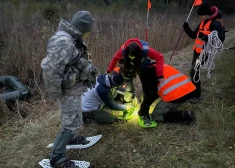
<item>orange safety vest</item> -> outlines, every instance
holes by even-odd
[[[118,72],[116,73],[120,73],[120,67],[116,66],[118,67],[115,67],[113,71]]]
[[[194,50],[198,53],[202,53],[201,52],[203,48],[204,42],[201,38],[198,37],[200,32],[202,32],[202,33],[207,35],[211,33],[210,28],[210,27],[212,20],[208,21],[204,26],[204,21],[205,20],[201,21],[199,28],[199,32],[198,30],[197,35],[195,42],[195,46],[194,44],[193,49]]]
[[[173,67],[169,65],[164,64],[164,78],[158,85],[158,94],[161,98],[163,101],[168,102],[178,99],[189,93],[190,93],[196,89],[196,88],[189,78],[185,75],[184,74],[179,72],[178,70]]]

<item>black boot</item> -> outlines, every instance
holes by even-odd
[[[191,111],[185,111],[187,112],[183,112],[183,117],[188,125],[192,125],[196,123],[196,120],[195,113]]]
[[[81,136],[79,136],[69,141],[68,145],[85,145],[90,143],[90,141],[88,141],[85,137]]]
[[[182,111],[173,111],[175,112],[170,112],[166,113],[163,117],[164,117],[164,121],[166,122],[173,123],[178,123],[184,121],[184,117],[183,116]]]
[[[165,122],[174,123],[182,123],[182,124],[186,123],[188,125],[195,123],[196,120],[194,112],[189,111],[185,112],[179,111],[175,111],[173,112],[169,112],[164,115],[164,120]]]
[[[63,159],[65,160],[58,162],[54,162],[56,161],[52,159],[51,161],[50,159],[50,163],[53,168],[78,168],[81,166],[76,166],[74,162],[66,158],[67,159]]]

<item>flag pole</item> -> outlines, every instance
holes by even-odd
[[[178,38],[177,42],[171,55],[168,63],[169,64],[177,48],[181,38],[184,31],[183,27]],[[187,17],[186,22],[188,21],[190,17],[192,12],[195,5],[199,5],[199,4],[195,2],[198,0],[195,0],[189,13]]]
[[[189,17],[190,17],[194,7],[194,5],[193,5],[186,20],[186,23],[189,19]]]
[[[148,35],[149,25],[148,21],[149,17],[149,8],[147,11],[147,16],[146,29],[146,36],[145,39],[147,43],[148,41]]]
[[[146,42],[148,42],[148,38],[149,26],[149,16],[151,5],[151,4],[150,0],[147,0],[147,15],[146,28],[146,33],[145,38]]]

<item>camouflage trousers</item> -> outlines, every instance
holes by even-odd
[[[79,95],[66,95],[57,101],[60,107],[61,111],[61,120],[62,128],[68,129],[74,131],[82,127],[83,122],[82,118],[81,103],[81,96]]]
[[[61,112],[61,121],[62,127],[60,131],[55,140],[51,154],[51,159],[56,160],[56,162],[64,161],[65,157],[66,145],[68,144],[71,139],[75,138],[77,130],[81,128],[83,124],[82,114],[81,107],[81,97],[86,88],[83,86],[81,86],[69,91],[66,91],[61,98],[58,98],[57,102],[58,102]]]

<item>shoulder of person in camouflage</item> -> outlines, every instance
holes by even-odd
[[[42,60],[41,65],[42,70],[45,83],[50,96],[53,98],[57,98],[61,96],[62,94],[62,90],[61,86],[64,74],[65,69],[70,60],[77,55],[78,55],[78,51],[75,48],[75,43],[73,39],[65,35],[59,35],[55,33],[51,38],[49,41],[47,48],[47,57]],[[70,33],[66,31],[65,26],[60,26],[63,25],[67,25],[60,22],[58,31],[59,30],[60,32],[60,27],[63,27],[62,31],[64,31],[70,34]]]
[[[68,33],[72,36],[75,41],[81,41],[79,42],[83,43],[83,34],[77,29],[67,21],[65,19],[61,19],[58,27],[58,31],[64,31]]]
[[[71,35],[71,38],[65,34],[61,33],[55,33],[51,38],[48,44],[47,53],[47,57],[42,60],[41,67],[43,71],[43,75],[47,90],[48,90],[49,94],[52,98],[59,98],[62,94],[62,90],[72,88],[76,82],[81,81],[87,80],[92,72],[97,70],[88,59],[87,47],[83,43],[82,38],[82,34],[75,28],[66,21],[62,19],[59,24],[58,31],[63,31]]]
[[[80,81],[84,81],[89,80],[93,82],[95,79],[98,73],[98,69],[93,65],[91,60],[89,58],[89,53],[88,53],[86,44],[83,41],[82,37],[79,32],[79,30],[78,30],[67,22],[63,20],[62,20],[60,24],[60,26],[59,30],[60,30],[64,31],[66,27],[66,31],[71,34],[71,35],[74,39],[77,51],[78,51],[78,55],[71,60],[69,64],[69,68],[70,66],[72,70],[73,68],[73,72],[77,72],[77,76],[76,80]]]

